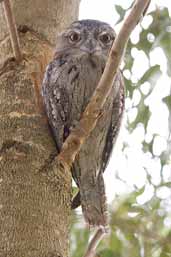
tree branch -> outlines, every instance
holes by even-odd
[[[132,9],[129,15],[125,21],[119,33],[114,42],[109,55],[104,72],[94,93],[87,107],[86,108],[78,125],[70,134],[64,143],[62,149],[60,153],[57,157],[58,161],[62,162],[63,166],[70,168],[75,158],[81,147],[84,142],[96,125],[97,121],[101,114],[101,111],[103,107],[107,97],[110,92],[113,82],[119,66],[128,40],[131,33],[140,19],[141,16],[149,3],[149,0],[136,0]]]
[[[3,5],[7,22],[10,34],[11,42],[14,54],[15,57],[18,62],[21,61],[22,57],[21,51],[20,50],[20,46],[18,34],[15,21],[11,7],[10,0],[1,0],[0,2],[3,2]]]
[[[100,230],[99,228],[93,237],[88,246],[88,248],[85,255],[83,256],[86,257],[94,257],[96,248],[98,244],[101,240],[105,232],[104,229],[100,228]]]

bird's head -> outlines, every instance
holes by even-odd
[[[106,59],[108,55],[110,49],[115,38],[115,33],[111,26],[106,23],[100,21],[94,20],[79,20],[81,21],[76,21],[71,24],[65,31],[61,33],[57,41],[57,43],[56,52],[60,53],[64,52],[72,55],[73,56],[79,57],[86,56],[94,56],[98,57],[99,56],[102,58]]]

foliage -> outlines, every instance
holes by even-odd
[[[171,182],[171,97],[171,84],[168,77],[171,76],[171,19],[167,8],[157,8],[148,14],[147,18],[152,20],[146,28],[139,24],[139,39],[136,43],[131,40],[129,42],[123,69],[123,73],[125,77],[126,91],[128,106],[126,104],[126,114],[125,129],[130,136],[139,126],[143,127],[144,133],[143,138],[141,138],[141,147],[142,156],[147,156],[151,164],[156,163],[156,174],[155,168],[143,162],[141,163],[141,167],[145,173],[146,178],[142,186],[138,186],[133,183],[133,189],[126,194],[116,194],[114,201],[110,206],[110,231],[105,237],[99,245],[97,256],[102,257],[140,257],[167,257],[171,256],[171,202],[170,198]],[[73,221],[71,237],[72,241],[72,257],[81,257],[85,251],[90,232],[81,225],[82,218],[78,221],[78,217],[77,214]],[[158,113],[158,119],[156,124],[155,122],[156,129],[150,130],[150,124],[154,115],[159,105],[162,105],[166,113],[168,127],[168,131],[164,133],[156,128],[163,128],[163,117],[165,113]],[[135,56],[142,53],[148,61],[146,69],[142,74],[136,76]],[[126,159],[126,153],[131,152],[131,146],[125,137],[122,142],[122,148],[123,154]],[[126,11],[122,7],[117,5],[116,9],[121,18],[117,22],[122,21]],[[164,57],[157,55],[158,63],[153,63],[152,56],[155,50],[160,50]],[[137,110],[134,118],[129,118],[129,112],[133,109]],[[166,143],[163,149],[159,142],[157,145],[157,140],[162,140]],[[127,184],[120,175],[118,170],[117,179]],[[166,63],[165,68],[163,63],[160,62],[163,57]],[[142,87],[147,87],[149,90],[144,91]],[[166,84],[161,85],[162,81],[166,81]],[[139,95],[139,100],[134,96]],[[141,62],[138,68],[141,69]]]

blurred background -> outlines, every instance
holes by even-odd
[[[121,68],[125,79],[126,95],[126,101],[125,112],[122,127],[111,160],[105,173],[106,190],[110,215],[110,231],[98,246],[97,257],[171,257],[171,0],[162,1],[157,0],[152,2],[147,14],[133,32],[129,41],[125,57],[122,63]],[[128,14],[133,2],[132,0],[82,0],[80,7],[80,19],[97,19],[109,23],[114,27],[117,33],[122,24],[123,18]],[[90,231],[87,229],[80,209],[73,213],[71,233],[71,251],[73,257],[81,257],[83,254],[90,238],[94,231]]]

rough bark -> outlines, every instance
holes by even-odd
[[[68,236],[70,213],[71,187],[71,178],[70,173],[64,174],[59,170],[54,173],[55,166],[51,167],[51,163],[56,155],[56,148],[50,133],[43,111],[39,95],[39,91],[44,69],[52,54],[57,32],[77,18],[79,1],[63,0],[30,0],[26,1],[12,0],[13,8],[16,21],[18,26],[22,27],[20,34],[22,52],[24,53],[24,60],[18,65],[13,58],[4,63],[4,59],[12,55],[11,46],[3,9],[0,3],[0,59],[3,64],[0,69],[0,178],[0,257],[64,257],[68,256]],[[35,32],[28,30],[22,25],[26,25]]]
[[[57,33],[60,33],[63,28],[73,21],[78,18],[78,12],[79,4],[80,0],[37,0],[28,0],[26,1],[16,0],[11,1],[17,25],[18,26],[25,25],[34,30],[38,33],[42,35],[49,41],[54,45],[57,37]],[[7,25],[5,21],[5,16],[2,4],[0,4],[0,51],[0,60],[5,57],[9,55],[9,34],[7,29]]]

